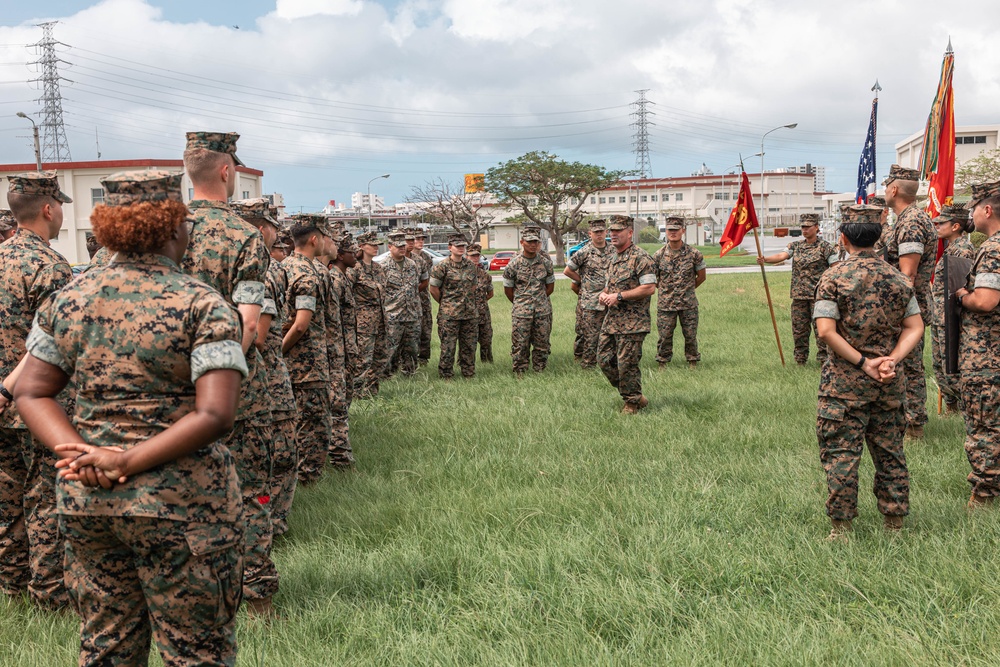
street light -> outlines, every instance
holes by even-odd
[[[17,112],[15,116],[29,120],[33,126],[34,149],[37,169],[40,173],[43,170],[42,165],[40,148],[39,133],[38,128],[34,120],[23,112]]]
[[[368,218],[368,231],[371,231],[372,204],[371,197],[371,183],[375,180],[382,179],[386,179],[390,177],[390,174],[387,173],[373,178],[368,182],[367,187]]]
[[[797,127],[797,123],[792,123],[773,128],[763,134],[761,141],[761,149],[760,153],[761,161],[761,167],[760,176],[761,180],[760,189],[760,210],[764,211],[764,140],[768,134],[781,129],[793,129]]]

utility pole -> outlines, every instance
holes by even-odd
[[[39,133],[38,127],[34,120],[29,117],[28,115],[23,112],[17,112],[16,116],[29,120],[33,127],[34,151],[36,162],[37,171],[43,171],[40,148]]]
[[[651,176],[651,166],[649,154],[649,148],[648,127],[655,124],[648,117],[656,114],[646,107],[654,103],[646,99],[645,95],[649,89],[633,91],[639,94],[639,99],[629,105],[636,110],[629,114],[635,119],[629,126],[635,128],[633,139],[633,147],[636,157],[636,169],[638,178],[647,178]]]
[[[63,122],[62,100],[59,81],[65,79],[59,75],[57,64],[61,61],[56,53],[55,46],[63,44],[54,39],[52,33],[55,22],[48,22],[37,25],[43,29],[43,40],[33,45],[40,58],[32,64],[42,65],[42,76],[32,81],[43,83],[43,94],[39,101],[43,103],[41,126],[44,132],[43,145],[43,158],[48,162],[67,162],[72,160]]]

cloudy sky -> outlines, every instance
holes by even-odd
[[[617,0],[217,0],[47,0],[43,3],[5,3],[0,33],[0,163],[32,162],[30,126],[14,113],[39,111],[32,44],[41,38],[40,20],[58,20],[65,119],[73,160],[96,159],[98,135],[103,159],[179,158],[187,129],[240,131],[240,155],[248,165],[265,170],[265,190],[284,193],[289,209],[318,210],[330,200],[347,201],[376,175],[391,173],[371,186],[390,203],[404,200],[412,187],[438,177],[454,182],[531,150],[547,150],[562,157],[623,169],[635,168],[631,106],[641,88],[652,102],[650,145],[653,177],[689,175],[704,163],[718,174],[759,149],[763,132],[796,121],[795,130],[780,130],[767,137],[766,168],[810,163],[827,167],[827,188],[853,192],[876,77],[883,87],[879,108],[879,173],[887,173],[897,142],[923,128],[938,81],[942,56],[950,36],[956,53],[956,112],[958,125],[1000,123],[1000,61],[993,26],[980,19],[997,14],[993,2],[971,0],[951,4],[952,15],[941,18],[941,2],[888,0],[809,3],[780,0]],[[759,170],[757,157],[746,168]]]

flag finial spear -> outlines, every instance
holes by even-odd
[[[875,92],[876,99],[878,96],[878,92],[882,90],[882,88],[880,85],[878,80],[876,78],[876,81],[873,86],[872,85],[871,91]]]
[[[953,51],[950,37],[949,35],[948,45],[946,50],[946,54],[953,54]]]

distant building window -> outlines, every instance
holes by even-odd
[[[714,193],[714,199],[718,200],[722,200],[723,198],[723,193],[719,192],[715,192],[717,193]]]
[[[653,194],[655,195],[650,195],[650,201],[653,202],[657,202],[657,195]]]
[[[104,202],[104,188],[91,188],[91,195],[92,207]]]
[[[986,135],[980,135],[978,136],[972,136],[956,137],[956,144],[986,144]]]
[[[620,196],[619,199],[619,203],[626,203],[626,197],[624,196]]]
[[[600,202],[601,204],[605,204],[606,202],[606,198],[604,197],[600,197]]]
[[[250,197],[250,191],[243,191],[242,194],[242,199],[249,199]]]
[[[643,202],[647,202],[648,198],[646,195],[641,195],[640,197],[640,201]]]
[[[682,201],[683,199],[683,193],[676,193],[675,196],[675,201]]]
[[[706,200],[713,200],[714,196],[713,193],[706,193]]]
[[[636,201],[636,196],[630,196],[629,201],[630,199],[630,203],[635,203]],[[624,201],[624,198],[621,200]]]
[[[596,197],[593,197],[593,195],[590,199],[590,203],[593,204],[597,203],[596,202]],[[601,203],[604,203],[604,198],[601,198]]]

